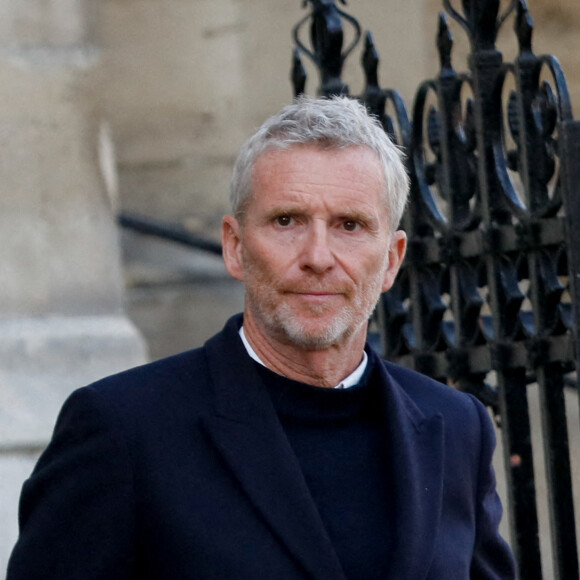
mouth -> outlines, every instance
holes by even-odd
[[[309,302],[318,303],[323,303],[336,298],[342,297],[343,293],[339,292],[321,291],[313,291],[310,290],[306,291],[295,291],[289,292],[286,294],[296,296],[301,299]]]

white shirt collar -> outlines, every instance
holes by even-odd
[[[361,362],[353,372],[346,377],[337,385],[332,388],[339,389],[345,389],[357,385],[365,371],[368,363],[368,354],[363,350],[363,357]],[[239,329],[239,334],[246,350],[249,356],[258,363],[267,368],[264,362],[259,357],[246,338],[243,326]]]

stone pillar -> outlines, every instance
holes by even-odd
[[[0,5],[0,522],[0,571],[2,575],[17,532],[17,499],[21,485],[50,436],[58,410],[71,390],[103,376],[143,362],[146,356],[143,340],[123,312],[123,288],[114,207],[115,176],[110,141],[98,118],[98,87],[95,82],[99,59],[93,36],[99,3],[92,0],[7,0]]]

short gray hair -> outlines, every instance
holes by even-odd
[[[409,187],[409,179],[403,162],[404,154],[390,139],[377,119],[367,113],[366,108],[357,101],[344,96],[316,99],[302,95],[276,115],[270,118],[242,145],[234,166],[230,189],[230,198],[233,212],[236,218],[242,221],[253,192],[252,180],[254,167],[259,157],[268,151],[288,149],[293,146],[312,145],[328,150],[359,146],[366,146],[376,153],[384,174],[384,199],[389,213],[391,230],[396,231],[405,208]]]

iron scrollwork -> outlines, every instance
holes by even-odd
[[[320,76],[318,95],[351,94],[341,75],[344,63],[364,37],[362,64],[367,85],[357,98],[375,115],[395,142],[406,149],[411,184],[410,203],[402,223],[409,240],[408,255],[395,287],[380,299],[375,319],[385,357],[423,372],[477,396],[492,409],[502,430],[514,552],[521,578],[542,578],[528,402],[528,385],[537,384],[541,399],[551,520],[554,569],[556,578],[579,579],[564,391],[573,381],[580,359],[580,312],[580,232],[580,123],[574,120],[564,74],[553,55],[535,55],[532,48],[534,24],[524,0],[511,0],[503,10],[501,0],[462,0],[460,9],[444,0],[436,37],[440,66],[437,76],[419,84],[410,119],[403,100],[396,90],[380,88],[378,76],[379,55],[371,34],[332,0],[305,0],[309,12],[294,29],[295,48],[292,78],[296,96],[305,91],[307,76],[301,59],[304,55],[313,62]],[[448,18],[459,25],[468,37],[471,49],[466,72],[457,72],[452,64],[453,38]],[[514,62],[505,62],[496,45],[497,33],[511,17],[520,50]],[[343,50],[343,23],[355,30],[352,42]],[[310,48],[300,39],[307,22],[310,26]]]

